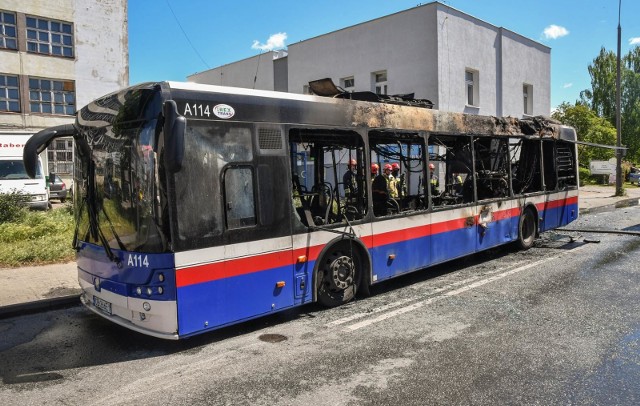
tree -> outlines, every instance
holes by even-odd
[[[616,102],[615,95],[617,71],[616,66],[617,65],[615,52],[609,51],[602,47],[599,54],[587,68],[591,77],[591,89],[584,90],[580,94],[582,101],[588,104],[597,115],[606,119],[615,126],[615,120]]]
[[[615,145],[616,141],[616,129],[610,122],[603,118],[598,116],[590,107],[583,103],[578,102],[574,105],[565,102],[560,105],[552,115],[552,117],[566,125],[575,128],[577,135],[579,141],[608,145]],[[583,145],[579,145],[579,162],[582,167],[589,167],[590,160],[607,160],[615,156],[614,150]]]
[[[622,58],[621,71],[621,143],[628,148],[626,159],[636,162],[640,162],[640,47],[634,47]],[[616,54],[601,47],[599,55],[594,59],[588,70],[591,77],[591,89],[586,89],[580,93],[581,100],[577,103],[587,105],[596,115],[605,119],[615,128],[616,116],[615,110],[616,102]]]

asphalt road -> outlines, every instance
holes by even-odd
[[[180,342],[162,341],[140,335],[108,323],[80,307],[8,319],[0,321],[0,404],[39,405],[43,404],[142,405],[172,404],[179,405],[301,405],[554,404],[634,405],[640,403],[640,237],[628,235],[557,232],[545,234],[530,251],[494,250],[395,280],[375,288],[372,296],[329,311],[312,305]],[[640,207],[582,216],[572,227],[640,230]]]

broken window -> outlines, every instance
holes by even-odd
[[[509,162],[507,140],[504,138],[478,137],[474,139],[475,166],[477,197],[478,201],[488,199],[501,198],[510,196],[509,177]]]
[[[429,174],[427,180],[429,187],[433,206],[436,208],[440,207],[470,203],[474,201],[473,166],[471,143],[471,136],[431,135],[429,139]]]
[[[544,160],[544,174],[545,188],[547,191],[564,190],[571,186],[577,186],[577,180],[575,166],[575,147],[571,144],[556,140],[543,140]]]
[[[540,140],[535,140],[523,138],[509,138],[509,153],[511,165],[513,193],[517,195],[542,191],[541,152]]]
[[[424,140],[418,133],[409,133],[390,131],[371,131],[369,135],[370,145],[370,158],[372,165],[378,165],[378,170],[376,174],[371,169],[372,181],[372,199],[375,216],[384,216],[404,212],[426,209],[424,189],[425,170],[424,161]]]
[[[361,136],[357,132],[331,129],[291,129],[290,134],[290,146],[293,186],[293,202],[299,218],[306,226],[326,225],[361,219],[367,214],[366,179],[364,168],[364,150]]]

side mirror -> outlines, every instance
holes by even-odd
[[[38,165],[38,155],[45,150],[53,139],[66,136],[72,136],[77,132],[72,124],[66,124],[45,129],[31,136],[25,145],[23,152],[23,159],[27,175],[31,178],[35,178]]]
[[[186,118],[178,115],[177,106],[174,100],[168,100],[163,104],[164,122],[164,143],[165,161],[168,169],[172,174],[180,171],[182,167],[182,163],[184,155],[184,140],[186,125]]]

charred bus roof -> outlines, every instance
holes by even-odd
[[[541,117],[524,118],[484,116],[435,110],[423,107],[318,96],[200,84],[188,82],[160,82],[142,84],[124,89],[93,101],[78,112],[77,125],[95,127],[106,126],[117,122],[140,120],[161,112],[161,107],[156,101],[175,100],[179,114],[189,119],[238,121],[355,128],[392,129],[433,133],[539,137],[576,141],[575,131],[552,119]]]

